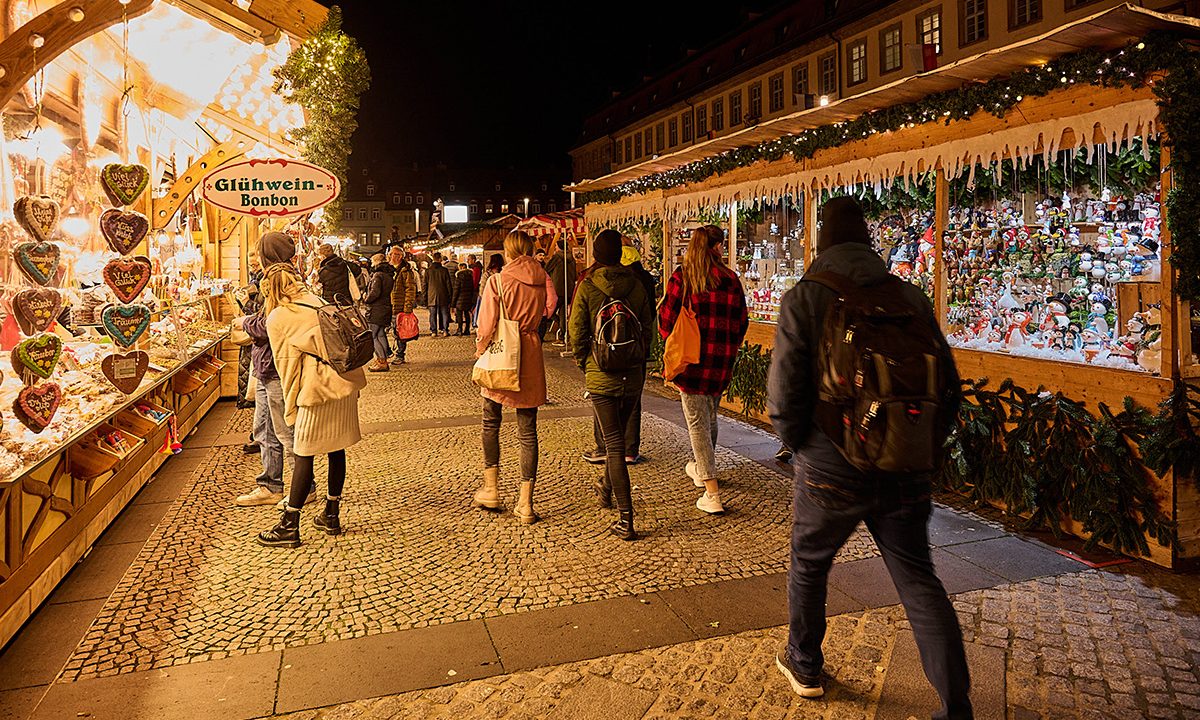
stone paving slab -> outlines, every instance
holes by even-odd
[[[901,630],[897,634],[880,700],[880,708],[874,720],[905,720],[928,717],[940,708],[940,702],[924,674],[916,642],[911,631]],[[1006,714],[1005,683],[1005,653],[1003,649],[977,643],[966,643],[965,648],[971,673],[971,700],[975,716],[981,719],[1004,718]]]

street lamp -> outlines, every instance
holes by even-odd
[[[529,211],[529,207],[530,199],[526,196],[523,201],[524,201],[524,216],[528,218]]]
[[[419,226],[420,216],[420,208],[414,208],[414,220],[415,224],[414,228],[414,232],[419,235],[420,230]]]

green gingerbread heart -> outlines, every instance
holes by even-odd
[[[33,338],[27,339],[18,344],[13,353],[12,362],[14,369],[19,376],[28,380],[30,374],[39,378],[48,379],[51,375],[61,355],[62,347],[62,341],[57,335],[49,334],[44,334]]]

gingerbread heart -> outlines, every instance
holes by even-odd
[[[146,188],[149,181],[149,172],[146,167],[139,165],[108,164],[101,170],[101,181],[103,190],[113,205],[124,206],[132,205]]]
[[[45,286],[51,283],[57,277],[60,267],[61,252],[57,244],[47,242],[26,242],[17,245],[14,251],[18,268],[29,280],[38,285]]]
[[[106,264],[102,272],[106,284],[122,303],[131,303],[140,295],[150,280],[152,272],[152,266],[150,260],[144,256],[137,256],[130,259],[115,259]]]
[[[13,312],[22,333],[26,335],[33,335],[46,331],[58,317],[63,307],[63,299],[58,291],[50,288],[28,289],[17,293],[12,302]]]
[[[151,318],[151,311],[145,306],[140,304],[128,305],[116,305],[108,304],[101,311],[102,324],[113,341],[124,347],[133,346],[146,330]]]
[[[116,353],[108,355],[102,360],[101,367],[104,376],[110,383],[124,394],[129,395],[135,393],[147,371],[149,363],[149,354],[143,351],[134,351],[127,354]]]
[[[13,349],[10,360],[14,370],[28,384],[32,384],[38,378],[46,379],[50,377],[60,357],[62,349],[62,341],[58,336],[51,334],[44,334],[37,337],[24,340]]]
[[[17,221],[24,230],[35,240],[39,242],[48,242],[57,227],[60,216],[60,205],[48,196],[23,196],[14,203],[13,210]]]
[[[140,213],[115,209],[110,209],[101,214],[100,221],[100,228],[103,235],[112,249],[122,255],[129,255],[146,237],[149,230],[149,220]]]
[[[18,419],[27,427],[35,433],[40,433],[50,424],[62,400],[62,392],[58,385],[51,383],[41,383],[35,386],[27,387],[21,390],[13,404],[13,410]]]

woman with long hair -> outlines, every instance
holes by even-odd
[[[539,519],[533,508],[533,495],[538,463],[537,412],[547,399],[547,393],[542,345],[538,330],[541,320],[551,314],[557,303],[557,296],[544,269],[532,257],[534,242],[525,232],[513,231],[504,240],[504,251],[508,261],[499,272],[493,273],[483,285],[478,323],[477,358],[486,350],[496,334],[500,315],[517,322],[520,329],[519,390],[483,390],[482,445],[484,459],[483,484],[473,497],[475,506],[493,510],[502,508],[499,491],[500,440],[499,435],[503,407],[516,408],[521,474],[518,497],[512,513],[524,524],[532,524]]]
[[[361,440],[358,412],[358,394],[367,384],[361,367],[342,375],[321,360],[325,350],[316,310],[325,304],[304,285],[298,272],[287,262],[277,262],[266,268],[263,282],[264,308],[267,330],[283,392],[286,423],[293,428],[294,466],[289,495],[279,524],[257,536],[259,543],[267,546],[296,548],[300,545],[299,516],[313,480],[315,455],[328,455],[327,497],[324,509],[313,518],[313,525],[332,535],[341,534],[340,501],[346,476],[346,449]],[[260,241],[260,255],[265,259],[273,255],[264,251]]]
[[[695,314],[700,333],[699,362],[690,365],[672,380],[681,393],[682,406],[692,446],[694,459],[686,464],[685,471],[696,486],[705,490],[695,504],[698,509],[711,514],[723,513],[715,462],[715,449],[718,431],[717,417],[720,400],[731,380],[733,365],[748,327],[748,316],[743,288],[736,274],[725,265],[723,257],[724,233],[718,226],[706,225],[693,231],[682,265],[671,275],[659,313],[660,332],[663,338],[669,337],[685,305]]]

